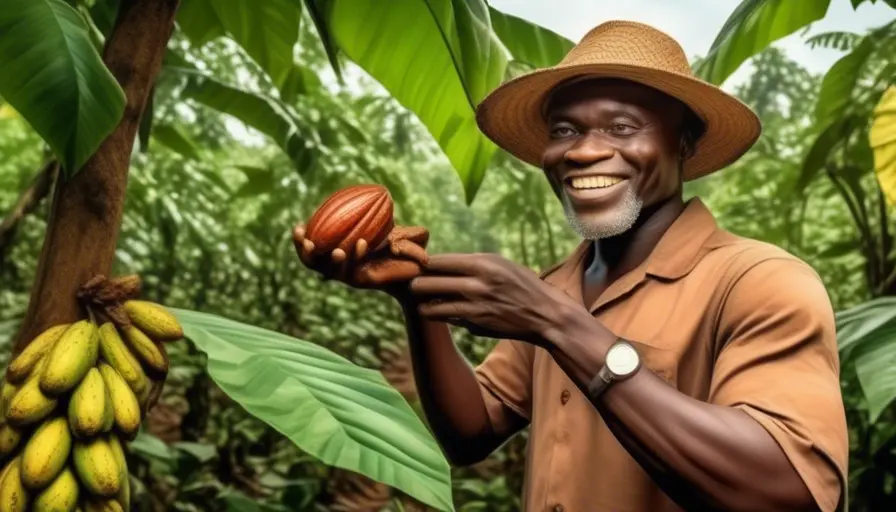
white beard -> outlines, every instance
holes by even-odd
[[[627,187],[627,191],[620,206],[616,209],[608,213],[609,218],[602,221],[587,223],[577,216],[566,192],[562,193],[562,202],[567,220],[570,225],[579,235],[588,240],[597,240],[614,236],[624,233],[634,225],[640,214],[643,206],[643,202],[634,191],[632,187]]]

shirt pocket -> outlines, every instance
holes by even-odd
[[[678,352],[669,348],[665,348],[652,344],[646,344],[635,340],[625,339],[635,347],[640,357],[642,368],[647,368],[661,378],[670,385],[677,388],[678,384],[678,373],[680,356]]]

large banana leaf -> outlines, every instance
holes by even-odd
[[[208,314],[171,308],[183,326],[185,333],[208,357],[208,373],[223,390],[248,411],[286,436],[302,449],[327,464],[353,471],[396,488],[439,510],[453,511],[450,468],[430,433],[401,395],[389,385],[379,372],[359,367],[320,346],[281,334]]]
[[[68,178],[75,174],[119,123],[125,104],[125,96],[118,83],[103,63],[91,41],[87,27],[78,12],[61,0],[4,0],[0,9],[0,94],[54,150]]]
[[[232,116],[271,138],[293,161],[299,173],[307,172],[316,160],[319,141],[313,130],[295,116],[284,103],[275,98],[238,89],[201,74],[192,73],[182,97],[194,100],[220,112]],[[168,69],[176,72],[178,68],[172,67]]]
[[[773,42],[793,33],[811,23],[824,17],[831,0],[743,0],[726,21],[713,43],[707,55],[695,69],[696,74],[706,80],[717,85],[721,84],[748,59],[765,49]]]
[[[492,30],[488,7],[484,0],[391,0],[387,9],[377,0],[334,0],[327,2],[317,2],[325,18],[328,34],[345,54],[377,80],[404,106],[415,113],[438,143],[459,175],[468,201],[472,201],[484,177],[485,170],[497,147],[479,131],[475,121],[475,106],[503,79],[507,64],[506,52]]]
[[[282,89],[293,70],[293,51],[298,38],[302,5],[300,0],[268,0],[261,2],[253,0],[185,0],[177,18],[180,27],[194,44],[202,44],[219,36],[228,35],[269,75],[275,86]]]
[[[874,49],[874,39],[865,37],[852,51],[840,59],[828,70],[823,79],[816,106],[815,116],[817,122],[821,125],[827,125],[843,115],[845,111],[854,99],[854,90]]]
[[[553,66],[560,62],[573,46],[574,42],[546,28],[531,23],[521,18],[501,12],[493,8],[489,10],[493,29],[512,56],[514,60],[524,63],[531,68],[539,68]]]
[[[882,297],[837,313],[838,340],[843,367],[854,363],[857,376],[869,405],[869,419],[873,424],[896,397],[896,374],[893,370],[896,366],[896,297]]]
[[[896,86],[891,86],[886,90],[874,112],[874,117],[870,131],[870,144],[874,153],[874,160],[876,175],[880,185],[890,205],[896,207]]]

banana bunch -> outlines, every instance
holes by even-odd
[[[52,512],[93,511],[124,512],[130,510],[130,488],[123,444],[134,439],[145,415],[161,394],[169,364],[164,344],[183,339],[183,330],[173,315],[162,306],[151,302],[133,299],[123,302],[122,309],[128,320],[124,323],[96,320],[93,314],[87,319],[51,327],[38,335],[9,364],[0,391],[0,512]]]

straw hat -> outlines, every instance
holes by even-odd
[[[610,21],[595,27],[555,66],[537,70],[508,81],[491,92],[477,107],[477,121],[482,131],[499,146],[524,161],[540,167],[544,148],[549,140],[548,128],[542,114],[543,101],[554,87],[563,82],[583,75],[626,79],[650,86],[678,99],[690,107],[706,126],[706,131],[697,143],[693,156],[684,162],[683,174],[686,181],[699,178],[733,163],[755,143],[761,132],[760,121],[754,112],[742,102],[713,85],[696,78],[680,45],[668,35],[644,24],[626,21]]]

